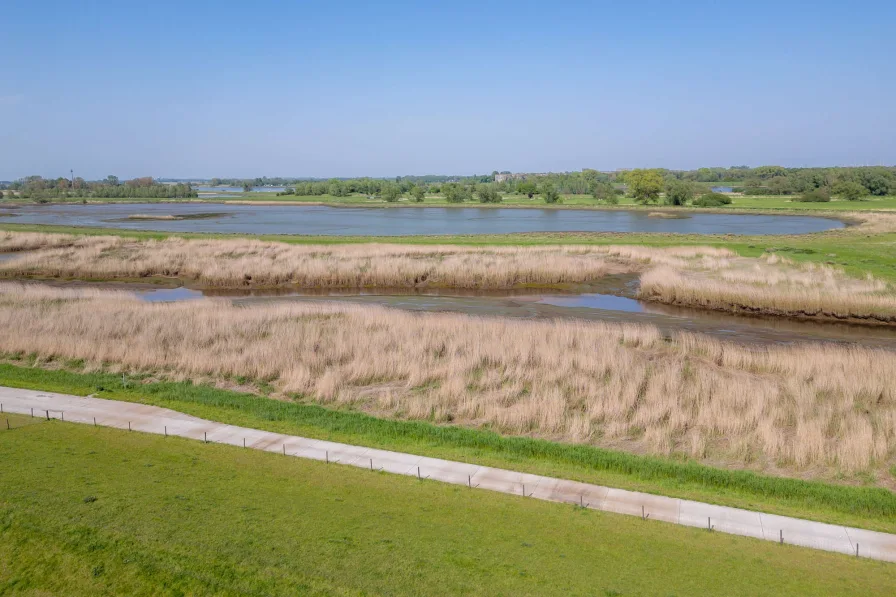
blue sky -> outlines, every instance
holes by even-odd
[[[150,176],[163,177],[346,176],[523,171],[781,164],[786,166],[896,164],[896,2],[501,2],[235,2],[133,2],[5,0],[0,41],[0,179],[67,174],[71,167],[84,178]]]

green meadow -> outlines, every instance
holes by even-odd
[[[452,595],[887,595],[896,583],[896,566],[883,563],[528,499],[213,444],[4,414],[13,429],[0,429],[0,592],[7,595]]]

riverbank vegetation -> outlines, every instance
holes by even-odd
[[[666,339],[654,327],[561,321],[523,321],[440,314],[416,315],[380,308],[349,305],[274,304],[241,309],[226,301],[206,300],[169,304],[145,304],[126,293],[94,290],[69,290],[5,283],[0,288],[0,351],[119,366],[123,369],[191,379],[244,379],[267,383],[283,395],[399,418],[488,427],[510,435],[527,435],[644,453],[687,456],[704,462],[832,479],[841,474],[864,473],[881,485],[892,486],[896,451],[896,355],[885,351],[826,345],[749,348],[682,332]]]
[[[585,246],[481,247],[385,244],[349,245],[298,245],[250,240],[191,240],[174,237],[162,240],[134,240],[118,236],[106,237],[0,232],[0,251],[26,251],[22,255],[0,262],[0,276],[10,278],[73,279],[106,281],[174,278],[184,283],[215,288],[241,288],[290,287],[298,289],[400,289],[451,288],[471,290],[494,290],[528,288],[564,288],[591,283],[608,274],[641,274],[640,298],[676,305],[781,316],[838,319],[872,323],[896,323],[896,292],[891,284],[868,275],[858,278],[827,264],[798,264],[774,251],[757,258],[742,257],[725,248],[697,247]]]
[[[177,594],[262,595],[304,592],[313,594],[482,595],[538,593],[548,595],[618,595],[667,593],[708,595],[883,594],[894,582],[894,567],[886,563],[660,523],[550,503],[220,445],[53,421],[37,422],[9,414],[12,430],[0,429],[0,551],[0,593],[85,595],[170,593]],[[658,558],[675,565],[656,567]]]

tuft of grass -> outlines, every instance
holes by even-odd
[[[263,453],[259,451],[52,421],[0,435],[0,593],[87,595],[113,594],[230,595],[308,594],[313,595],[591,595],[692,594],[707,595],[887,595],[896,581],[896,565],[681,527],[551,503]],[[88,490],[102,499],[86,505],[81,498]]]

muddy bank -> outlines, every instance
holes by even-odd
[[[111,222],[115,222],[133,220],[147,220],[168,221],[191,220],[211,219],[224,217],[228,217],[228,214],[212,212],[208,213],[203,213],[169,214],[133,214],[129,215],[125,218],[121,218],[107,221]]]
[[[765,307],[755,307],[737,304],[718,305],[714,304],[694,304],[688,301],[666,301],[658,297],[640,296],[641,300],[655,304],[681,308],[696,309],[720,313],[726,313],[741,316],[798,320],[803,321],[842,323],[860,326],[879,326],[896,327],[896,315],[891,316],[881,315],[842,315],[835,312],[820,310],[778,310]]]

